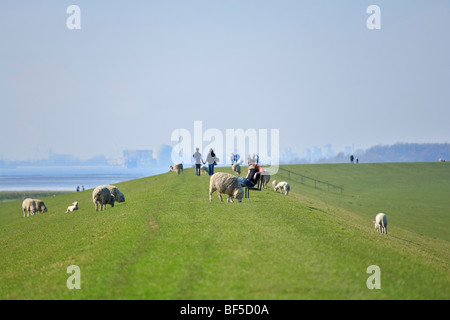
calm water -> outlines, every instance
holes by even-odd
[[[126,169],[119,167],[69,167],[63,168],[59,167],[51,168],[47,167],[43,168],[34,168],[1,169],[0,174],[0,191],[46,190],[75,191],[77,186],[82,186],[86,189],[94,188],[99,185],[104,184],[112,184],[158,174],[168,171],[160,168],[138,169]]]

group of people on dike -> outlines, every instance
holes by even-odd
[[[259,156],[255,154],[254,153],[252,157],[248,155],[247,161],[249,166],[248,173],[246,177],[238,177],[240,183],[244,186],[253,187],[257,182],[264,170],[259,163]],[[196,176],[201,176],[201,164],[208,164],[208,173],[211,177],[214,173],[214,167],[219,161],[219,159],[214,152],[212,148],[209,151],[206,158],[206,161],[203,160],[202,155],[199,151],[199,148],[196,148],[196,152],[192,156],[194,161],[195,167],[195,172]],[[231,165],[239,163],[240,157],[238,153],[231,153]]]
[[[201,153],[199,152],[199,148],[196,148],[196,152],[193,155],[193,157],[195,165],[195,172],[196,176],[200,176],[201,172],[201,167],[202,163],[204,164],[208,163],[208,173],[210,176],[214,174],[214,167],[219,161],[219,159],[215,154],[212,148],[210,149],[205,161],[203,161]]]

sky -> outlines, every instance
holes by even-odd
[[[440,143],[450,141],[450,4],[448,0],[387,1],[209,0],[133,1],[43,1],[1,0],[0,8],[0,159],[23,160],[46,158],[50,153],[66,153],[85,159],[96,156],[119,157],[124,149],[155,149],[174,144],[171,138],[173,132],[182,128],[194,135],[194,121],[201,121],[203,130],[216,129],[224,133],[229,129],[279,129],[279,153],[288,148],[301,155],[308,149],[322,148],[339,152],[348,149],[365,149],[375,145],[401,142]],[[380,7],[381,30],[369,30],[367,8],[374,4]],[[67,8],[75,3],[80,9],[80,29],[69,29]]]

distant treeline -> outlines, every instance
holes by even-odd
[[[363,163],[378,162],[437,162],[440,158],[450,161],[450,143],[398,143],[393,145],[380,145],[374,146],[366,150],[358,150],[353,154],[354,158]],[[342,152],[331,158],[322,158],[314,163],[341,163],[350,162],[350,154],[345,154]],[[305,159],[297,159],[289,161],[289,163],[310,163]]]

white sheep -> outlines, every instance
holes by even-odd
[[[284,190],[286,197],[290,191],[290,187],[289,183],[288,183],[284,181],[277,183],[275,179],[272,183],[272,185],[274,188],[274,192],[280,191],[278,192],[282,193]]]
[[[441,162],[445,162],[446,160],[442,158],[439,158],[438,161]]]
[[[46,213],[48,210],[46,206],[42,200],[38,199],[32,199],[35,201],[36,207],[36,212],[41,212]]]
[[[376,217],[376,220],[374,221],[375,227],[376,230],[381,233],[387,234],[387,218],[385,214],[383,213],[378,213]]]
[[[174,167],[174,172],[177,172],[175,173],[180,174],[180,171],[182,175],[183,173],[183,164],[181,163],[175,163],[173,169]]]
[[[74,210],[78,210],[78,202],[76,201],[72,203],[72,205],[67,208],[66,213],[76,211]]]
[[[201,168],[201,173],[204,174],[209,174],[209,170],[207,166],[203,165]]]
[[[239,163],[236,163],[232,165],[232,168],[233,172],[237,173],[239,176],[241,173],[241,168]]]
[[[209,195],[209,199],[212,203],[212,193],[218,191],[220,201],[223,201],[222,194],[228,194],[227,202],[233,202],[233,198],[237,198],[238,202],[242,202],[242,199],[244,195],[244,191],[241,185],[235,176],[227,173],[218,172],[211,176],[210,183]]]
[[[114,194],[115,199],[115,203],[116,202],[120,203],[125,202],[125,197],[123,193],[115,186],[111,185],[106,185],[106,186],[110,191],[113,196]]]
[[[37,209],[36,204],[34,200],[30,198],[28,198],[24,200],[22,204],[22,207],[24,218],[27,211],[27,218],[31,213],[32,217],[37,211]]]
[[[113,207],[114,207],[115,197],[111,194],[110,190],[103,185],[104,186],[99,186],[94,189],[93,194],[93,201],[95,205],[96,211],[98,211],[98,206],[100,203],[100,208],[102,212],[103,208],[107,209],[106,208],[106,205],[109,204]]]

